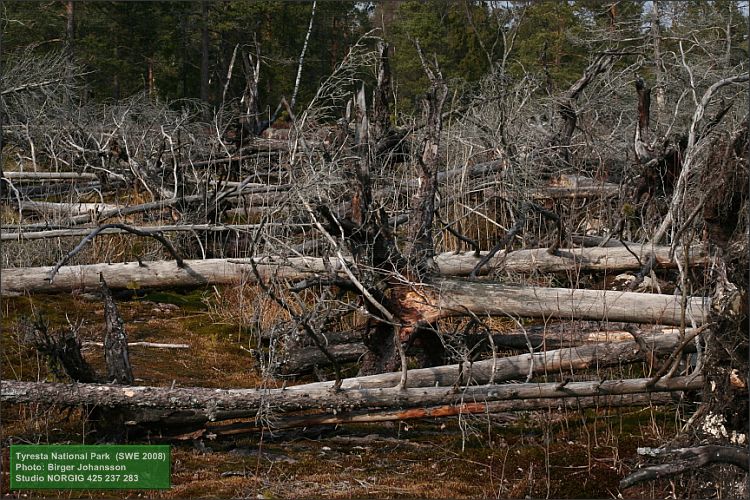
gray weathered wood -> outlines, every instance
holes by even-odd
[[[529,375],[560,374],[595,367],[606,367],[643,361],[648,355],[657,356],[669,355],[680,343],[679,332],[644,334],[642,340],[649,350],[645,353],[634,340],[593,344],[536,353],[529,353],[501,358],[494,360],[490,359],[474,362],[411,370],[408,372],[407,387],[416,387],[451,386],[455,384],[488,384],[493,378],[493,364],[494,366],[494,382],[500,382],[523,378]],[[344,379],[342,383],[342,389],[369,389],[395,386],[400,380],[401,373],[385,373],[373,375]],[[313,389],[333,387],[333,382],[323,382],[306,385]],[[687,330],[686,335],[690,334],[693,330]]]
[[[461,404],[465,402],[484,401],[499,401],[544,398],[583,397],[692,390],[703,388],[703,378],[698,376],[663,379],[655,383],[649,378],[619,380],[560,383],[539,383],[471,386],[462,388],[444,387],[349,389],[334,392],[327,388],[313,389],[304,386],[282,389],[238,389],[182,388],[89,384],[67,384],[5,380],[0,383],[0,402],[7,404],[16,403],[36,403],[67,406],[92,405],[115,407],[174,410],[179,409],[194,410],[199,409],[214,412],[239,410],[245,412],[267,407],[279,411],[318,409],[345,411],[376,407],[383,408],[403,408]]]
[[[582,319],[675,325],[680,326],[682,319],[681,298],[673,295],[597,290],[516,286],[443,279],[435,283],[435,287],[428,292],[431,297],[438,296],[425,305],[424,294],[414,292],[411,301],[414,307],[421,307],[419,320],[430,323],[441,318],[466,315],[467,311],[480,316],[485,315],[497,316],[506,315],[541,318]],[[709,311],[709,298],[691,297],[687,299],[686,321],[689,326],[693,319],[698,327],[705,322]]]
[[[228,284],[251,279],[249,266],[241,260],[209,259],[186,261],[186,269],[178,269],[174,261],[156,261],[137,263],[96,264],[62,267],[51,286],[46,279],[51,267],[13,268],[3,269],[0,275],[0,293],[5,294],[17,293],[59,292],[98,287],[98,277],[101,272],[112,289],[132,288],[190,286],[206,284]],[[514,272],[579,270],[605,270],[614,271],[640,269],[641,263],[622,247],[604,248],[560,249],[557,256],[549,255],[545,249],[520,250],[506,255],[502,251],[490,261],[488,267],[500,267]],[[284,279],[301,279],[311,274],[327,272],[323,259],[310,257],[283,259],[271,256],[260,259],[260,272],[268,277],[277,270]],[[467,276],[474,267],[479,259],[470,252],[459,254],[448,252],[435,256],[441,274],[447,276]],[[671,266],[668,256],[669,247],[656,247],[655,254],[660,265]],[[694,264],[706,263],[706,253],[697,248],[692,253]],[[330,263],[335,270],[339,266],[335,260]]]
[[[547,332],[541,327],[542,333],[535,333],[536,328],[530,328],[526,335],[518,331],[511,333],[492,333],[493,342],[498,350],[511,349],[529,351],[529,343],[535,352],[547,350],[550,360],[554,357],[551,349],[567,348],[596,343],[632,341],[632,335],[624,331],[585,331],[561,333]],[[286,341],[277,363],[278,374],[287,375],[308,373],[316,366],[321,367],[329,365],[329,361],[323,353],[313,345],[301,345],[296,342]],[[352,336],[350,331],[350,337],[328,347],[329,352],[340,362],[344,363],[356,361],[368,349],[361,341],[361,336]],[[668,355],[677,344],[666,340],[658,343],[656,355]],[[580,360],[590,354],[583,349],[575,353]],[[491,348],[489,342],[485,342],[480,352],[489,352]],[[447,370],[453,377],[458,371],[458,364]],[[617,362],[633,362],[641,359],[617,358]],[[431,369],[430,373],[435,374],[447,367],[436,367]],[[499,360],[500,366],[514,358],[506,357]],[[476,361],[473,366],[479,367],[487,361]],[[597,359],[597,366],[603,366],[599,362],[606,361]],[[555,370],[560,368],[556,366],[548,369]],[[526,374],[519,372],[519,377]],[[537,361],[535,365],[542,366]],[[429,381],[424,385],[430,385]]]
[[[131,226],[134,228],[146,232],[205,232],[242,231],[249,231],[259,228],[259,224],[181,224],[177,225]],[[14,231],[3,228],[3,232],[0,235],[0,241],[15,241],[45,239],[63,237],[81,237],[89,234],[96,228],[82,228],[56,229],[41,231]],[[99,234],[120,234],[128,232],[118,228],[108,228],[101,231]],[[289,227],[289,224],[273,223],[266,223],[263,227],[271,227],[275,225]],[[294,226],[308,226],[308,224],[300,224]]]

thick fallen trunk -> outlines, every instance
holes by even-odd
[[[672,295],[611,291],[517,286],[443,279],[435,282],[433,286],[418,290],[410,289],[403,293],[399,304],[402,308],[401,321],[416,326],[421,323],[431,324],[439,319],[470,314],[498,316],[505,315],[539,318],[579,319],[674,325],[679,326],[684,319],[688,326],[693,320],[698,327],[705,322],[708,314],[710,299],[701,297],[688,297],[684,318],[682,313],[681,298]],[[407,329],[402,328],[402,333],[411,334]]]
[[[8,171],[3,171],[3,177],[12,180],[35,181],[47,182],[57,180],[97,180],[103,175],[112,180],[125,180],[125,177],[121,175],[104,173],[100,174],[89,172],[30,172]]]
[[[229,284],[252,279],[248,265],[241,260],[209,259],[186,261],[186,269],[179,269],[173,261],[154,261],[141,264],[132,263],[98,264],[62,267],[52,284],[46,280],[52,267],[17,268],[3,269],[0,278],[0,292],[4,295],[16,293],[60,292],[98,287],[99,272],[103,274],[111,289],[131,288],[192,286],[208,284]],[[607,248],[560,249],[557,256],[552,256],[544,249],[521,250],[507,254],[500,252],[488,264],[488,268],[500,266],[504,269],[517,272],[548,272],[568,270],[605,270],[614,271],[640,269],[642,263],[622,247]],[[259,267],[264,277],[271,277],[277,270],[280,278],[292,280],[302,279],[316,273],[327,273],[323,258],[287,258],[266,257],[261,259]],[[435,259],[443,276],[467,276],[480,259],[470,252],[459,254],[449,252],[438,255]],[[668,256],[669,247],[656,247],[655,254],[660,265],[671,266]],[[706,255],[697,247],[691,254],[693,263],[706,263]],[[338,263],[334,261],[330,263],[334,270],[338,269]]]
[[[553,318],[659,324],[680,326],[705,324],[710,310],[710,299],[706,297],[677,297],[672,295],[596,290],[532,287],[460,280],[434,279],[428,283],[394,286],[390,299],[390,306],[399,320],[398,333],[401,342],[407,342],[421,329],[434,327],[438,320],[453,317],[511,316],[548,319]],[[369,373],[395,371],[387,368]]]
[[[668,404],[673,401],[672,396],[666,393],[639,394],[551,399],[535,399],[468,403],[402,410],[390,410],[380,411],[376,410],[331,414],[324,414],[281,416],[270,421],[267,428],[278,430],[324,425],[334,425],[368,423],[434,418],[444,418],[458,415],[481,414],[494,414],[506,412],[542,410],[572,410],[576,411],[587,408],[609,408]],[[215,423],[210,423],[200,430],[177,438],[192,439],[206,435],[226,436],[258,432],[264,428],[253,422]]]
[[[92,405],[135,409],[196,410],[205,411],[209,417],[217,412],[252,412],[262,408],[272,408],[276,411],[291,411],[317,409],[340,412],[368,408],[408,408],[460,404],[479,401],[483,402],[546,398],[585,397],[692,390],[700,390],[703,385],[703,378],[699,376],[663,379],[654,383],[651,378],[561,383],[538,383],[470,386],[462,388],[444,387],[349,389],[333,392],[328,387],[314,388],[309,386],[281,389],[236,389],[180,388],[83,384],[67,384],[2,380],[0,384],[0,401],[7,404],[28,403],[69,406]]]
[[[512,272],[558,272],[575,270],[590,271],[609,271],[636,270],[641,268],[643,260],[653,251],[658,266],[676,268],[676,261],[669,258],[670,247],[666,246],[653,247],[644,245],[628,249],[624,247],[564,248],[557,250],[553,256],[546,248],[519,250],[507,253],[503,251],[498,252],[488,263],[485,270],[496,269]],[[475,257],[473,252],[456,253],[446,252],[435,257],[441,274],[448,276],[468,276],[481,258]],[[707,252],[701,247],[692,247],[689,252],[690,260],[693,264],[705,264],[707,260]],[[675,259],[683,259],[684,251],[675,252]]]
[[[91,222],[95,219],[100,222],[112,217],[123,216],[155,210],[160,210],[180,204],[200,203],[206,200],[203,195],[192,195],[181,198],[168,199],[128,206],[119,206],[96,213],[85,213],[78,215],[73,215],[60,222],[62,222],[67,225],[79,225]],[[25,226],[29,230],[42,230],[47,229],[46,224],[29,224]]]
[[[97,180],[96,174],[92,173],[64,172],[31,172],[9,171],[3,171],[3,177],[12,180],[41,180],[45,181],[54,180]]]
[[[179,268],[175,261],[132,262],[112,264],[103,263],[90,265],[61,267],[51,283],[47,280],[53,267],[3,269],[0,278],[0,294],[7,295],[15,293],[64,292],[76,290],[89,291],[98,288],[99,273],[103,275],[111,289],[163,288],[197,286],[211,284],[235,284],[245,281],[252,282],[254,280],[247,260],[207,259],[205,260],[185,260],[185,268]],[[284,259],[262,258],[257,266],[263,278],[299,279],[318,273],[326,273],[322,258],[296,258]]]

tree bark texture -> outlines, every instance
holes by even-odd
[[[433,287],[420,290],[408,290],[404,302],[405,307],[403,319],[430,323],[441,318],[465,315],[468,311],[479,316],[486,315],[502,316],[507,315],[541,318],[579,319],[659,324],[680,326],[682,320],[681,299],[672,295],[596,290],[517,286],[443,279],[435,282]],[[686,318],[689,325],[693,319],[698,327],[706,321],[710,299],[690,296],[687,300]]]
[[[107,380],[119,384],[132,384],[134,379],[129,359],[127,336],[122,319],[109,289],[103,277],[100,283],[100,288],[104,301],[104,309],[105,329],[104,346],[105,360],[107,367]]]

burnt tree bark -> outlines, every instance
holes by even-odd
[[[110,291],[102,277],[100,277],[100,288],[104,301],[105,329],[104,346],[108,381],[120,384],[132,384],[134,379],[129,359],[127,336],[122,319]]]
[[[95,371],[83,357],[81,353],[81,344],[74,327],[62,332],[51,331],[48,322],[41,317],[37,317],[34,321],[28,321],[21,323],[24,331],[24,343],[31,345],[48,358],[49,369],[59,378],[66,376],[75,382],[90,383],[99,381]]]

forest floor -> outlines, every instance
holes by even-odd
[[[405,422],[347,425],[247,434],[230,438],[172,441],[172,489],[147,493],[154,498],[665,498],[674,495],[674,483],[661,481],[619,492],[617,483],[639,463],[636,447],[657,446],[674,435],[676,422],[674,406],[602,409],[577,412],[552,408],[545,411],[456,417]],[[156,292],[117,301],[130,341],[190,344],[190,349],[130,348],[130,357],[137,384],[235,388],[253,387],[262,380],[249,351],[255,347],[249,329],[219,321],[211,304],[220,290],[213,289],[189,292]],[[102,340],[103,306],[95,297],[80,295],[39,295],[2,300],[2,379],[54,380],[41,357],[23,342],[17,325],[20,317],[43,313],[54,329],[82,321],[78,336],[84,342]],[[4,463],[8,463],[8,445],[33,443],[92,444],[91,427],[80,411],[24,406],[4,406],[0,415]],[[85,498],[108,497],[112,493],[87,491],[38,491],[33,494],[48,497]],[[86,347],[84,357],[101,373],[105,367],[101,347]],[[3,498],[20,498],[29,493],[7,492],[8,478],[6,465],[2,477]],[[140,497],[145,492],[118,492],[117,496]],[[158,438],[139,438],[137,442],[162,442]]]

